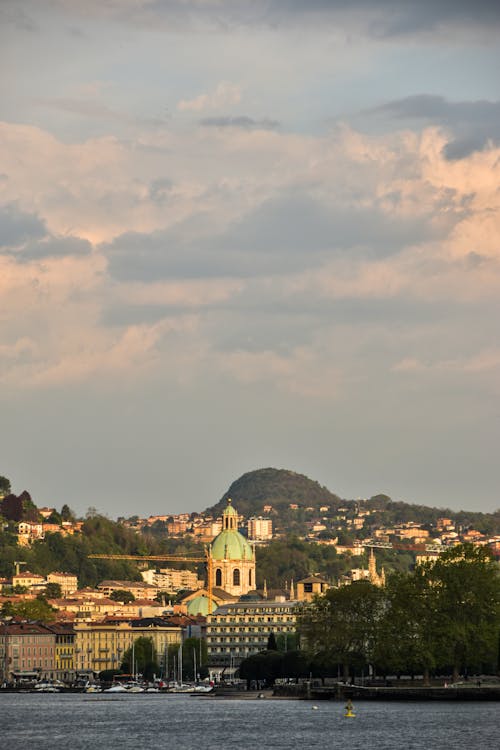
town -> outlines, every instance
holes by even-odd
[[[229,496],[219,503],[220,515],[209,512],[122,518],[112,524],[138,540],[154,530],[156,537],[163,535],[178,548],[158,554],[89,550],[86,562],[132,566],[136,578],[104,578],[91,587],[80,580],[75,570],[30,571],[27,560],[48,541],[82,538],[90,521],[76,518],[69,508],[36,507],[27,491],[16,497],[5,482],[0,504],[3,527],[2,570],[12,567],[12,575],[1,578],[0,683],[13,686],[52,684],[92,686],[105,676],[110,680],[124,671],[182,689],[183,679],[212,684],[236,679],[242,663],[272,646],[286,653],[298,649],[298,620],[309,606],[330,591],[363,582],[382,589],[390,572],[377,559],[388,552],[410,554],[413,568],[433,562],[458,544],[488,550],[492,558],[500,558],[500,535],[458,524],[452,518],[437,515],[434,523],[412,521],[384,524],[384,514],[372,500],[308,505],[290,501],[279,513],[271,500],[256,505],[260,515],[244,516]],[[342,563],[342,572],[335,581],[321,569],[306,570],[303,576],[271,584],[258,566],[271,544],[287,538],[285,519],[292,519],[293,526],[302,530],[302,543],[332,550]],[[6,555],[7,541],[16,541]]]

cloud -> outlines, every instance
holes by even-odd
[[[442,227],[432,227],[432,216],[407,217],[388,214],[381,205],[349,206],[342,207],[328,204],[322,197],[297,189],[264,202],[244,216],[228,225],[224,233],[199,235],[191,239],[185,238],[182,226],[146,235],[127,233],[101,248],[109,260],[109,273],[117,280],[151,281],[164,278],[254,277],[286,272],[293,273],[320,266],[333,257],[379,257],[399,252],[408,243],[416,243],[438,236],[443,232]]]
[[[202,94],[190,100],[181,100],[177,105],[177,109],[181,111],[191,111],[198,112],[209,109],[219,109],[232,104],[238,104],[241,99],[241,90],[239,86],[229,82],[221,81],[213,92],[208,94]]]
[[[210,117],[200,120],[200,124],[205,127],[232,128],[240,128],[246,130],[275,130],[280,126],[278,121],[265,118],[258,120],[245,116],[224,116],[220,117]]]
[[[158,29],[181,30],[206,28],[225,31],[246,28],[269,28],[276,30],[287,28],[329,30],[340,25],[347,29],[363,32],[375,37],[396,36],[427,32],[439,29],[462,28],[470,32],[471,28],[494,29],[500,24],[500,11],[497,3],[492,0],[479,0],[472,5],[468,0],[435,0],[431,2],[416,2],[412,0],[377,0],[377,4],[369,0],[282,0],[278,3],[273,0],[255,0],[251,4],[246,0],[232,0],[228,3],[217,0],[159,0],[155,2],[128,0],[86,0],[84,11],[68,0],[54,0],[53,4],[74,17],[91,15],[96,18],[114,18],[124,23],[157,31]]]
[[[470,101],[452,102],[441,96],[425,94],[420,94],[389,102],[370,110],[369,114],[388,115],[399,120],[418,121],[442,125],[450,129],[455,136],[444,146],[444,153],[448,159],[460,159],[492,145],[500,143],[500,101]]]
[[[46,235],[46,228],[43,222],[38,216],[24,212],[15,205],[11,204],[4,206],[0,206],[0,253],[3,248],[8,248],[15,247],[25,242],[29,239],[37,239]]]

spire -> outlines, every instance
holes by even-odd
[[[267,599],[268,594],[267,589],[267,581],[268,580],[264,579],[263,590],[263,595],[264,599]]]
[[[292,577],[290,585],[290,600],[294,600],[295,598],[294,581]]]

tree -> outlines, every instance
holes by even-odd
[[[53,582],[48,582],[45,588],[45,594],[46,598],[51,599],[57,599],[62,597],[62,593],[61,584]]]
[[[115,590],[110,593],[109,598],[115,601],[125,604],[135,601],[135,597],[132,592],[127,590],[122,589],[120,590]]]
[[[76,520],[76,516],[74,512],[67,504],[63,504],[61,508],[60,516],[61,516],[62,521],[67,521],[72,522]]]
[[[183,676],[188,679],[197,680],[199,675],[202,679],[208,674],[207,661],[208,663],[207,646],[205,639],[199,639],[194,637],[190,637],[185,639],[182,646],[182,656]]]
[[[382,590],[365,581],[359,581],[350,585],[335,589],[329,589],[324,596],[316,598],[311,605],[304,608],[298,619],[298,632],[311,659],[320,654],[328,663],[341,663],[343,668],[343,677],[347,679],[351,668],[361,668],[372,662],[373,658],[377,627],[383,603],[383,595]]]
[[[430,670],[435,666],[436,660],[432,630],[432,613],[430,605],[431,590],[421,569],[417,568],[413,574],[397,573],[391,575],[386,585],[383,613],[378,626],[374,657],[377,667],[385,673],[396,672],[423,673],[425,682],[428,682]]]
[[[426,564],[421,571],[429,586],[435,656],[438,667],[450,666],[453,671],[453,680],[457,680],[461,670],[480,668],[482,663],[496,663],[498,658],[498,636],[500,629],[500,578],[497,565],[489,549],[468,544],[462,544],[445,551],[435,562]]]
[[[267,646],[267,650],[270,651],[277,651],[278,649],[277,645],[276,638],[273,631],[271,631],[268,637]]]
[[[26,620],[36,620],[42,622],[53,622],[56,618],[56,614],[45,599],[42,597],[32,600],[28,600],[17,603],[8,602],[3,605],[1,612],[3,616],[16,616]]]
[[[10,494],[11,490],[11,485],[10,481],[7,477],[3,476],[0,476],[0,497]]]
[[[282,667],[284,656],[283,652],[273,651],[264,651],[252,655],[241,662],[239,670],[240,678],[247,680],[247,687],[250,688],[251,681],[255,681],[259,687],[263,684],[267,686],[272,686],[277,678],[282,675]]]
[[[154,674],[159,674],[160,668],[157,660],[157,656],[152,638],[141,636],[134,641],[134,646],[126,650],[123,655],[121,667],[122,672],[130,674],[142,674],[144,679],[152,679]]]

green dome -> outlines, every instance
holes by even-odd
[[[247,540],[237,530],[224,530],[215,539],[212,546],[212,559],[217,560],[231,559],[232,560],[253,560],[253,552],[251,547]]]
[[[202,595],[196,597],[189,602],[187,606],[187,611],[188,615],[194,616],[199,615],[205,616],[209,614],[209,597]]]

